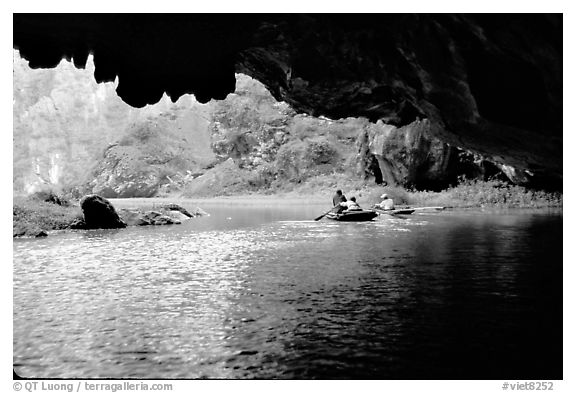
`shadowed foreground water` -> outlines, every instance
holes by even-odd
[[[29,377],[205,378],[528,379],[562,379],[562,215],[543,212],[486,213],[470,211],[421,214],[402,219],[383,217],[369,223],[339,223],[326,220],[311,222],[325,207],[240,207],[210,206],[211,216],[194,219],[177,226],[53,233],[46,239],[14,239],[14,369],[19,375]]]

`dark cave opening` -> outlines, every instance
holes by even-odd
[[[383,176],[377,159],[374,154],[371,154],[368,158],[368,162],[366,167],[366,171],[369,175],[374,176],[376,184],[381,185],[384,183]]]
[[[494,122],[537,132],[544,128],[549,110],[547,102],[547,92],[539,70],[529,63],[513,59],[505,59],[485,53],[481,55],[481,51],[478,49],[468,54],[469,82],[481,115],[487,119]]]

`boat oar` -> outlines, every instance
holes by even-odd
[[[414,207],[410,209],[417,210],[435,210],[440,211],[445,209],[445,207],[441,206],[435,206],[431,207]]]
[[[317,221],[321,219],[326,215],[334,210],[334,207],[330,209],[321,215],[315,218],[314,221]]]

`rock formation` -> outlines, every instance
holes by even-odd
[[[130,226],[163,225],[176,224],[180,224],[184,221],[194,217],[205,215],[208,214],[198,207],[191,213],[186,209],[179,205],[173,203],[169,203],[158,206],[158,208],[154,210],[149,210],[145,211],[138,208],[121,208],[118,212],[123,221]]]
[[[528,173],[534,185],[562,188],[562,15],[525,14],[423,15],[381,14],[277,15],[148,15],[144,14],[56,15],[15,14],[14,19],[14,45],[33,67],[54,67],[63,57],[72,58],[77,66],[83,67],[90,52],[94,54],[96,81],[119,80],[117,92],[127,103],[138,107],[157,102],[165,92],[174,100],[186,93],[193,93],[200,102],[223,98],[234,90],[236,72],[243,72],[263,82],[277,99],[287,101],[296,111],[336,118],[362,116],[399,127],[409,124],[419,117],[430,119],[432,132],[443,141]]]
[[[194,217],[195,216],[186,209],[179,205],[172,203],[169,203],[161,205],[161,209],[165,211],[166,212],[173,212],[171,213],[177,212],[188,218]]]
[[[97,195],[86,195],[80,202],[80,206],[84,215],[85,229],[93,229],[100,228],[105,229],[118,228],[122,228],[126,227],[126,223],[119,217],[113,205],[108,200]]]
[[[144,211],[140,209],[134,208],[129,209],[119,209],[119,214],[124,222],[130,226],[162,225],[181,224],[181,220],[178,219],[159,211]]]
[[[527,176],[522,176],[521,172],[511,167],[494,163],[477,154],[466,151],[450,145],[442,141],[431,132],[432,125],[428,119],[414,121],[406,126],[398,127],[380,122],[373,125],[366,126],[357,141],[360,170],[375,178],[376,183],[384,183],[419,189],[440,190],[456,184],[462,178],[487,180],[491,177],[520,184],[527,183]]]
[[[178,116],[169,121],[161,117],[152,119],[132,125],[124,138],[109,146],[104,153],[104,159],[100,161],[93,171],[94,176],[89,185],[91,192],[110,198],[151,197],[157,195],[162,186],[167,186],[188,171],[198,171],[210,164],[212,154],[209,148],[209,135],[201,135],[204,130],[189,130],[183,131],[175,125],[184,123],[186,115]],[[193,131],[197,131],[197,135],[189,136]],[[202,146],[202,139],[206,139],[205,146]]]

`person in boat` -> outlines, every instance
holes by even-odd
[[[387,194],[383,194],[381,195],[382,201],[378,204],[375,206],[383,210],[394,210],[395,208],[393,200],[389,198]]]
[[[347,201],[347,198],[345,197],[340,189],[338,189],[333,197],[333,206],[341,205],[339,204]]]
[[[347,200],[340,189],[338,189],[333,197],[333,203],[334,209],[332,210],[336,213],[340,213],[345,210],[346,207],[341,205],[341,203],[343,203],[347,202]]]
[[[345,211],[358,211],[362,210],[358,203],[357,204],[356,199],[353,195],[353,197],[351,197],[349,201],[339,203],[341,204],[339,205],[346,208]]]

